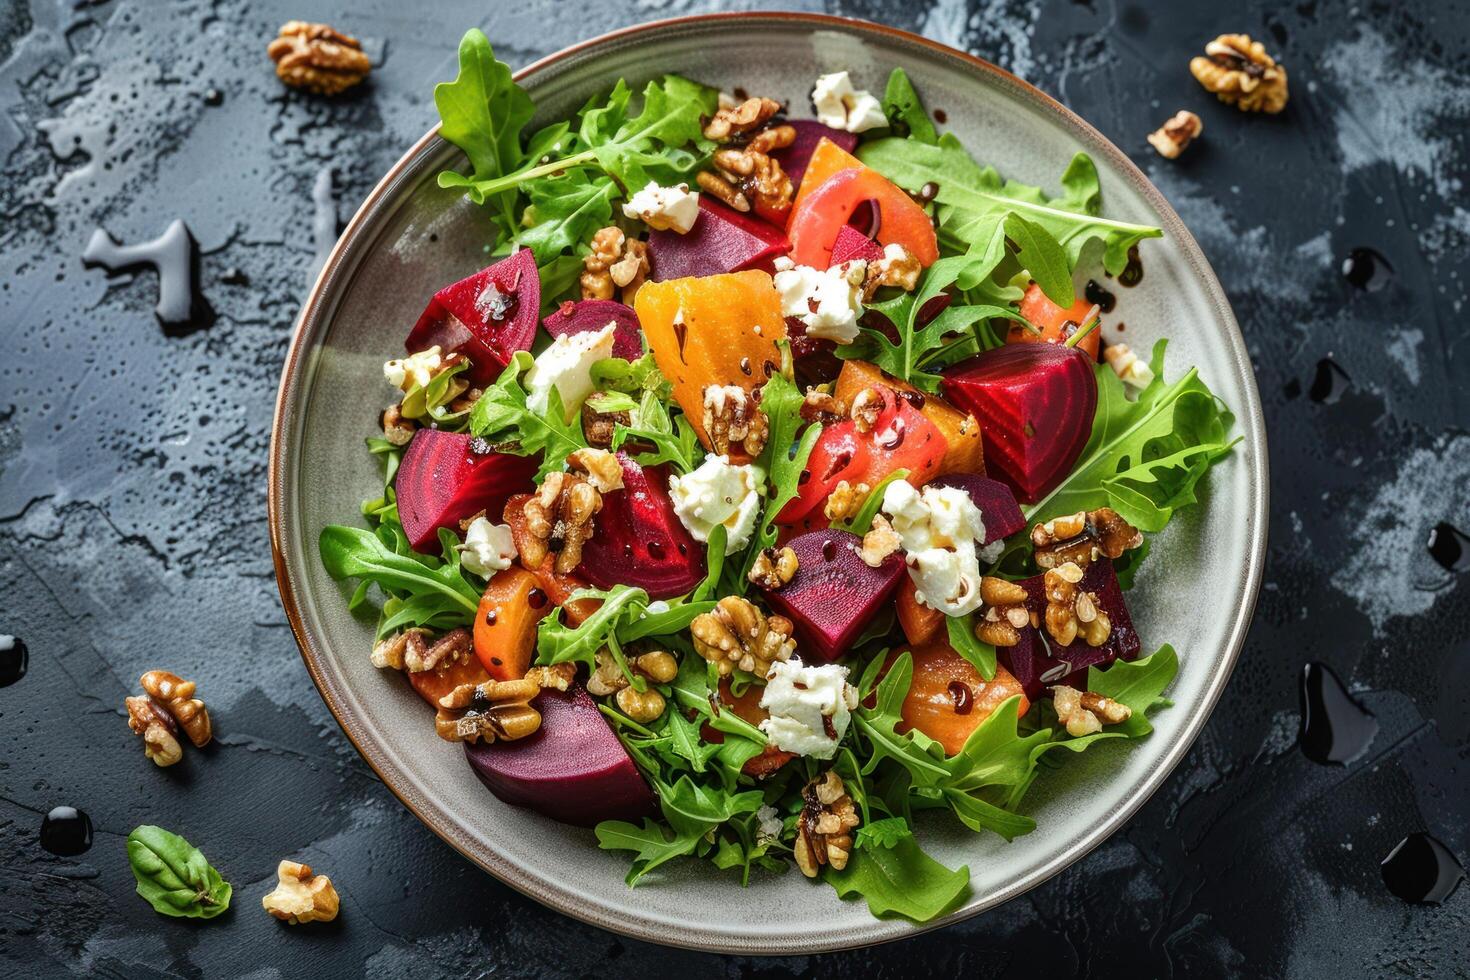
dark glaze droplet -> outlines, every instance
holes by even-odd
[[[922,409],[926,402],[926,398],[922,392],[915,390],[901,390],[899,394],[909,405],[916,409]]]
[[[803,469],[799,475],[798,480],[798,486],[803,486],[811,479],[811,471]]]
[[[40,843],[44,850],[60,856],[77,856],[89,850],[93,841],[93,828],[89,817],[85,812],[70,806],[57,806],[45,815],[41,826]]]
[[[488,611],[485,616],[485,622],[487,626],[495,626],[498,618],[498,606]]]
[[[528,593],[527,600],[529,606],[534,609],[539,609],[545,606],[548,601],[548,596],[541,588],[534,588]]]
[[[930,181],[921,186],[916,196],[918,200],[921,204],[926,204],[933,201],[936,198],[939,191],[939,186],[936,182]]]
[[[681,362],[685,361],[685,346],[687,339],[688,327],[681,317],[677,317],[672,325],[676,340],[678,353]]]
[[[491,661],[494,666],[503,666],[503,662],[501,658],[492,656]]]
[[[1144,272],[1137,244],[1129,248],[1127,262],[1124,269],[1119,273],[1116,280],[1119,285],[1128,288],[1136,287],[1143,280]]]
[[[655,541],[648,542],[648,555],[655,560],[662,560],[665,556],[666,550],[662,543]]]
[[[1352,698],[1331,668],[1322,663],[1307,663],[1303,669],[1300,684],[1300,705],[1301,715],[1299,744],[1304,754],[1313,761],[1323,764],[1345,764],[1361,756],[1370,746],[1379,727],[1375,717]]]
[[[28,669],[28,648],[24,641],[18,637],[8,636],[0,636],[0,687],[6,687],[14,684],[24,677]]]
[[[776,370],[776,366],[771,360],[766,360],[763,366],[764,374],[767,379],[771,378],[774,374]]]
[[[886,451],[895,451],[903,444],[906,434],[906,425],[903,419],[895,418],[889,427],[879,434],[876,443],[878,447]]]
[[[1313,380],[1309,390],[1309,396],[1313,401],[1324,404],[1335,404],[1352,388],[1351,377],[1329,356],[1319,360]]]
[[[972,711],[973,705],[972,693],[969,687],[959,681],[951,681],[947,688],[947,692],[954,703],[954,712],[959,715],[967,715]]]
[[[828,539],[822,544],[822,554],[824,561],[830,562],[835,560],[837,552],[837,545],[835,541]]]
[[[678,550],[681,555],[687,556],[688,552],[688,548],[686,544],[682,542],[678,543]]]
[[[753,369],[749,357],[742,357],[739,363],[739,367],[742,373],[747,376],[751,376]]]
[[[1406,902],[1439,904],[1450,896],[1464,876],[1463,868],[1455,856],[1437,839],[1426,833],[1416,832],[1404,838],[1381,863],[1381,872],[1388,889]]]
[[[1383,289],[1392,281],[1394,270],[1391,264],[1380,252],[1368,247],[1358,247],[1350,250],[1341,265],[1342,274],[1349,284],[1358,289],[1373,292]]]
[[[933,116],[936,122],[942,125],[947,123],[947,114],[945,110],[936,108],[933,112]]]
[[[1470,538],[1451,524],[1441,521],[1430,532],[1427,543],[1428,550],[1436,562],[1449,571],[1460,573],[1470,571]]]
[[[183,220],[174,220],[158,238],[133,245],[120,244],[101,228],[95,229],[83,253],[83,264],[88,267],[101,267],[113,273],[149,266],[156,270],[158,278],[158,300],[153,311],[166,334],[177,335],[207,326],[214,320],[214,312],[198,288],[200,258],[198,245]]]
[[[211,87],[204,92],[203,100],[207,106],[214,107],[220,106],[224,100],[224,94],[216,88]]]
[[[736,99],[743,101],[749,98],[747,90],[738,86],[732,89],[732,93]]]
[[[1100,312],[1106,314],[1112,312],[1116,305],[1116,295],[1092,279],[1089,279],[1085,287],[1084,294],[1087,301],[1098,306]]]

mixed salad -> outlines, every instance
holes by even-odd
[[[329,526],[320,535],[320,555],[332,577],[357,582],[349,604],[378,617],[374,664],[400,670],[494,795],[561,821],[593,827],[600,848],[630,852],[630,886],[675,858],[703,859],[745,883],[791,866],[884,914],[927,921],[965,900],[970,872],[931,859],[919,843],[926,822],[947,819],[1010,840],[1035,828],[1021,803],[1037,777],[1100,740],[1144,737],[1178,666],[1168,645],[1145,656],[1124,598],[1155,534],[1194,496],[1204,471],[1231,451],[1233,418],[1192,369],[1167,381],[1162,340],[1146,360],[1105,336],[1097,278],[1137,281],[1140,243],[1161,230],[1102,217],[1098,172],[1082,152],[1065,165],[1058,195],[1005,179],[936,127],[901,67],[876,96],[844,72],[818,77],[806,109],[665,75],[635,92],[622,80],[570,119],[530,132],[533,104],[478,30],[462,40],[458,78],[435,89],[443,136],[464,151],[469,168],[438,177],[489,211],[498,228],[490,266],[437,292],[383,373],[397,394],[369,448],[385,464],[385,488],[361,508],[369,527]]]

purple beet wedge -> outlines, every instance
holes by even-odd
[[[668,466],[642,467],[627,454],[617,453],[623,469],[624,489],[602,494],[603,507],[596,517],[596,533],[584,544],[579,572],[599,588],[608,590],[620,583],[645,589],[653,599],[667,599],[689,592],[706,577],[705,548],[681,525],[667,491]]]
[[[1057,486],[1071,472],[1091,434],[1098,396],[1092,361],[1080,350],[1050,343],[1018,343],[986,351],[944,370],[941,391],[946,399],[964,411],[972,412],[982,422],[986,465],[1015,491],[1021,502],[1036,502]]]
[[[883,258],[883,248],[852,225],[844,225],[839,231],[833,245],[831,260],[832,266],[857,259],[868,261],[876,261]]]
[[[765,597],[772,609],[790,618],[796,626],[799,652],[808,663],[815,658],[831,663],[846,653],[883,606],[890,602],[905,572],[901,554],[895,551],[878,568],[869,567],[860,556],[861,538],[845,531],[826,529],[798,535],[786,542],[797,554],[798,568],[794,578],[777,590],[765,590]]]
[[[509,496],[530,491],[540,457],[474,452],[470,447],[472,438],[467,434],[419,428],[406,449],[394,480],[400,521],[414,550],[437,554],[437,529],[445,527],[457,530],[459,522],[483,510],[491,514],[500,515]]]
[[[859,140],[858,135],[830,128],[814,120],[788,120],[787,124],[795,129],[796,137],[791,145],[771,152],[770,156],[779,162],[783,170],[794,186],[799,187],[812,155],[821,140],[826,138],[848,153],[854,150]]]
[[[1084,688],[1089,666],[1104,667],[1118,659],[1135,660],[1141,652],[1141,641],[1135,629],[1111,562],[1103,558],[1089,566],[1078,588],[1096,594],[1098,608],[1110,618],[1112,628],[1108,641],[1100,647],[1091,647],[1080,639],[1065,647],[1057,646],[1043,630],[1029,628],[1022,630],[1022,642],[1014,647],[997,649],[999,659],[1021,683],[1028,698],[1034,699],[1055,683]],[[1030,595],[1026,606],[1040,618],[1044,618],[1046,605],[1042,574],[1020,581]]]
[[[637,820],[654,812],[654,796],[594,702],[580,685],[565,693],[544,689],[532,704],[543,715],[540,730],[522,740],[465,746],[467,757],[478,778],[496,796],[508,804],[525,807],[562,822],[588,828],[605,819]]]
[[[611,300],[588,299],[579,301],[566,301],[542,321],[542,325],[553,338],[603,330],[610,323],[615,324],[613,356],[631,361],[640,357],[644,353],[640,325],[636,314],[630,306]]]
[[[789,252],[790,244],[783,231],[773,225],[730,208],[702,194],[699,202],[701,213],[690,231],[683,236],[673,231],[652,231],[649,240],[650,281],[707,276],[751,269],[770,271],[776,258]]]
[[[946,486],[958,488],[966,492],[982,515],[986,535],[983,546],[1007,538],[1026,527],[1026,521],[1011,489],[999,481],[973,474],[947,474],[934,479],[929,485],[942,487]]]
[[[457,351],[471,358],[472,365],[465,375],[467,381],[480,386],[494,380],[516,351],[529,350],[535,335],[541,299],[539,275],[531,250],[523,249],[469,277],[437,291],[407,337],[405,348],[412,353],[437,345],[445,352]]]

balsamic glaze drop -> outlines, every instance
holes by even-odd
[[[198,287],[200,259],[198,245],[183,220],[174,220],[158,238],[132,245],[120,244],[102,228],[95,229],[81,257],[86,267],[101,267],[113,274],[146,265],[154,267],[158,276],[158,300],[154,308],[156,317],[167,333],[177,333],[208,326],[215,314]]]
[[[1304,754],[1312,761],[1323,764],[1344,764],[1358,758],[1368,749],[1379,727],[1375,717],[1352,698],[1331,668],[1322,663],[1309,663],[1304,666],[1300,684],[1301,717],[1299,743]]]
[[[1427,543],[1428,550],[1436,562],[1449,571],[1460,573],[1470,571],[1470,537],[1446,522],[1439,522],[1430,532]]]
[[[549,598],[546,592],[539,588],[534,588],[527,594],[527,601],[530,608],[535,609],[539,609],[545,606]]]
[[[9,635],[0,635],[0,687],[10,686],[24,677],[28,669],[28,647],[21,638]]]
[[[947,687],[947,692],[954,703],[954,710],[957,715],[966,715],[970,713],[973,707],[972,693],[968,686],[959,681],[952,681]]]
[[[1369,247],[1358,247],[1350,250],[1341,265],[1342,274],[1349,284],[1359,289],[1371,292],[1376,292],[1386,287],[1392,280],[1394,273],[1391,263],[1379,252]]]
[[[1144,275],[1144,271],[1137,244],[1129,248],[1127,255],[1127,263],[1125,267],[1118,275],[1116,280],[1119,285],[1128,288],[1136,287],[1141,281]]]
[[[647,548],[649,556],[655,560],[662,560],[665,556],[666,550],[663,544],[657,541],[649,541]]]
[[[203,100],[207,106],[216,107],[222,104],[224,100],[224,95],[219,89],[211,87],[204,92]]]
[[[79,855],[90,849],[93,841],[93,828],[89,817],[85,812],[70,806],[59,806],[52,809],[43,820],[40,832],[40,845],[50,853],[67,857]]]
[[[824,561],[830,562],[835,559],[837,552],[837,545],[835,541],[829,539],[824,541],[821,551]]]
[[[1098,306],[1100,312],[1104,314],[1111,313],[1116,305],[1116,295],[1095,281],[1090,278],[1085,287],[1084,294],[1087,301]]]
[[[1336,404],[1352,387],[1351,377],[1329,356],[1322,359],[1318,362],[1313,380],[1308,393],[1311,400],[1324,404]]]
[[[1449,897],[1464,876],[1464,871],[1456,857],[1438,840],[1426,833],[1416,832],[1404,838],[1381,863],[1381,872],[1385,883],[1391,892],[1407,902],[1439,904]]]

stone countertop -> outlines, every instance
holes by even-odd
[[[320,245],[312,218],[324,208],[344,221],[383,171],[433,122],[430,85],[450,75],[461,30],[480,23],[503,57],[517,66],[608,27],[737,3],[611,0],[577,16],[551,0],[434,3],[433,14],[395,2],[9,0],[0,12],[0,628],[29,645],[29,672],[0,698],[0,973],[22,976],[641,976],[741,974],[1059,976],[1081,975],[1442,976],[1464,969],[1470,888],[1438,906],[1408,905],[1385,888],[1378,862],[1408,833],[1427,830],[1462,858],[1470,852],[1470,781],[1458,771],[1470,746],[1470,588],[1430,559],[1425,539],[1439,521],[1470,528],[1466,322],[1470,19],[1463,6],[1408,2],[1203,5],[1112,0],[852,0],[825,9],[889,22],[988,57],[1062,99],[1134,157],[1182,214],[1222,278],[1251,349],[1268,421],[1273,475],[1270,559],[1254,627],[1232,682],[1189,757],[1127,827],[1062,875],[999,909],[899,946],[790,960],[731,960],[626,940],[550,913],[467,863],[394,800],[342,736],[304,672],[274,584],[265,509],[267,447],[278,372]],[[122,838],[141,822],[178,829],[232,875],[238,908],[219,924],[163,921],[134,895]],[[83,268],[81,253],[99,225],[124,243],[156,237],[176,217],[185,219],[202,248],[201,286],[216,316],[207,329],[164,332],[154,320],[157,279]],[[142,759],[121,708],[139,673],[166,662],[200,681],[222,736],[184,765],[160,772]],[[327,21],[360,37],[378,67],[363,90],[335,102],[283,90],[264,56],[265,41],[289,18]],[[1244,31],[1264,40],[1291,70],[1292,103],[1280,118],[1245,117],[1211,99],[1187,76],[1186,61],[1220,31]],[[1297,746],[1299,679],[1307,662],[1327,663],[1378,721],[1368,752],[1344,767],[1314,764]],[[332,925],[288,930],[254,909],[288,853],[331,872],[344,912]],[[75,859],[51,856],[37,844],[42,815],[58,804],[85,808],[95,825],[95,847]],[[1204,117],[1206,138],[1175,163],[1156,157],[1143,137],[1181,106]],[[1355,289],[1340,272],[1345,255],[1373,247],[1395,270],[1380,290]]]

